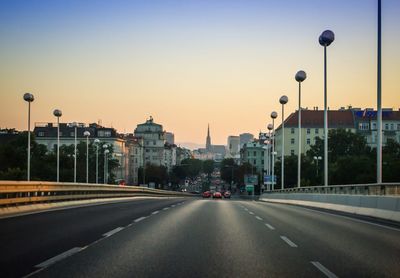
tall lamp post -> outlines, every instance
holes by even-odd
[[[377,35],[378,33],[377,44],[377,183],[382,183],[382,116],[381,87],[382,83],[381,78],[381,0],[378,0],[378,28]]]
[[[27,159],[27,181],[30,181],[30,142],[30,120],[31,102],[35,101],[34,100],[34,98],[33,94],[29,93],[25,93],[23,96],[23,98],[27,103],[28,101],[28,140]]]
[[[330,30],[326,30],[320,35],[319,40],[320,45],[324,47],[324,185],[328,187],[328,122],[327,101],[327,46],[328,46],[334,41],[335,37],[334,33]]]
[[[277,112],[273,111],[270,116],[271,116],[272,120],[272,161],[271,165],[272,169],[272,190],[274,190],[275,182],[274,170],[275,158],[275,130],[274,121],[277,117],[278,116]]]
[[[318,173],[319,171],[318,162],[323,159],[322,158],[321,156],[314,156],[313,158],[316,162],[316,175],[318,179]]]
[[[110,151],[106,148],[108,148],[108,145],[106,144],[104,144],[103,147],[105,149],[104,152],[104,184],[107,184],[108,182],[108,174],[107,159],[107,155]]]
[[[89,179],[89,140],[90,132],[85,130],[84,135],[86,138],[87,147],[86,150],[87,151],[86,154],[86,183],[88,183]]]
[[[58,109],[55,109],[53,112],[53,114],[56,118],[57,116],[57,182],[59,182],[59,156],[60,138],[60,132],[59,119],[62,115],[62,111]]]
[[[284,106],[288,101],[288,97],[285,95],[283,95],[279,100],[279,101],[282,106],[282,122],[281,126],[282,134],[282,146],[281,151],[282,149],[281,158],[281,188],[283,191],[284,187],[284,153],[285,149],[284,147],[285,143],[284,138]]]
[[[268,124],[267,128],[269,131],[269,146],[267,148],[267,173],[271,178],[271,156],[272,150],[271,152],[272,142],[271,134],[273,127],[273,125],[272,124]],[[268,190],[270,190],[270,184],[268,184]],[[271,180],[272,182],[272,179]]]
[[[298,82],[299,90],[298,109],[298,179],[297,183],[298,189],[301,185],[301,152],[302,154],[301,147],[301,84],[306,78],[306,73],[301,70],[297,72],[295,76],[295,80]]]
[[[74,183],[76,183],[77,171],[77,123],[75,122],[73,123],[74,129]]]
[[[98,184],[98,154],[100,141],[99,139],[95,139],[94,142],[96,146],[96,184]]]

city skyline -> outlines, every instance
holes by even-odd
[[[177,143],[185,141],[205,145],[207,124],[210,123],[213,144],[225,144],[228,136],[248,132],[256,135],[260,130],[265,131],[270,120],[269,113],[274,110],[280,115],[279,96],[288,94],[287,115],[295,111],[297,104],[297,84],[293,77],[299,69],[307,71],[308,78],[303,83],[302,107],[323,109],[323,49],[318,43],[318,37],[323,30],[330,29],[336,33],[336,41],[328,48],[328,105],[332,110],[348,105],[364,108],[376,108],[376,1],[366,1],[303,1],[301,7],[295,1],[265,2],[231,1],[155,1],[150,4],[143,1],[109,3],[105,1],[92,1],[86,4],[79,1],[38,1],[34,2],[4,1],[0,4],[0,34],[4,39],[0,49],[0,57],[3,61],[0,67],[0,127],[26,130],[27,107],[22,98],[23,93],[30,92],[36,97],[32,105],[32,122],[55,122],[52,112],[56,107],[63,111],[61,122],[101,122],[105,126],[112,126],[122,133],[131,133],[136,125],[151,115],[168,130],[175,134]],[[400,11],[400,4],[393,0],[382,2],[383,30],[383,107],[400,109],[398,76],[400,65],[400,58],[397,52],[400,46],[400,19],[396,16]]]

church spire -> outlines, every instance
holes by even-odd
[[[209,123],[208,126],[207,132],[206,145],[206,149],[207,151],[211,151],[211,141],[210,132]]]

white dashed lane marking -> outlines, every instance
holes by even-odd
[[[102,235],[105,237],[108,237],[114,234],[119,232],[120,231],[124,229],[123,227],[120,227],[116,228]]]
[[[45,261],[35,266],[35,267],[39,268],[43,268],[53,264],[76,253],[82,250],[82,248],[80,247],[75,247],[71,249],[60,254]]]
[[[269,228],[271,230],[275,230],[275,228],[271,225],[267,223],[265,223],[265,226]]]
[[[137,223],[147,218],[148,217],[142,217],[135,219],[134,222]]]
[[[159,212],[160,211],[156,211],[152,212],[152,215],[158,214]]]
[[[257,216],[255,216],[255,218],[261,221],[263,220],[261,217]]]
[[[297,248],[298,246],[285,236],[280,236],[281,239],[287,243],[290,247]]]
[[[330,271],[320,263],[317,261],[311,261],[311,265],[312,264],[319,270],[329,278],[337,278],[337,276],[333,273]]]
[[[164,210],[168,210],[170,208],[166,207],[164,208],[162,209]]]

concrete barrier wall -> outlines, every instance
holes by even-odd
[[[367,216],[375,217],[400,222],[400,197],[392,196],[382,196],[360,195],[327,194],[288,193],[265,193],[260,198],[261,201],[290,204],[307,206],[334,210],[357,214]]]

